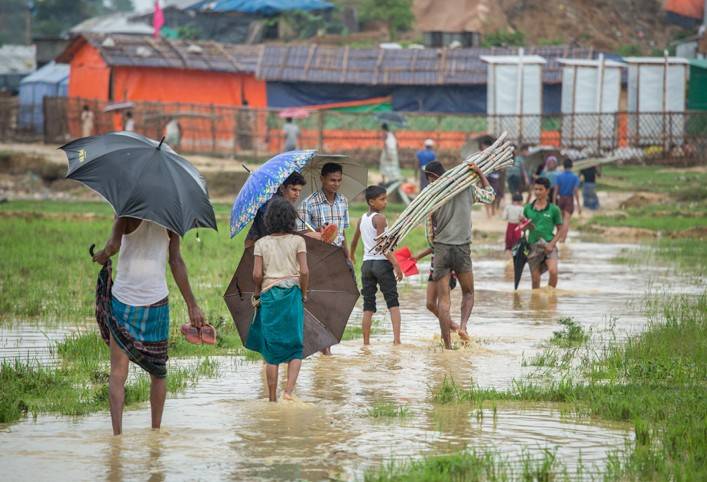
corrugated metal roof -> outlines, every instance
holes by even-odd
[[[64,64],[56,63],[52,61],[38,70],[22,79],[21,85],[32,83],[41,83],[58,84],[65,80],[69,77],[70,67],[68,64]]]
[[[481,84],[486,83],[486,66],[481,59],[481,55],[517,55],[517,48],[421,49],[357,49],[312,45],[266,45],[257,66],[256,75],[267,81],[285,81],[382,85],[458,85]],[[525,48],[525,54],[541,56],[547,61],[543,74],[545,83],[558,83],[561,79],[558,58],[568,57],[592,59],[595,53],[594,49],[555,46]]]

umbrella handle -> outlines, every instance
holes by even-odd
[[[92,258],[93,258],[95,249],[95,244],[96,243],[92,244],[91,245],[89,248],[89,253]]]

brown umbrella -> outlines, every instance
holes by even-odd
[[[348,320],[359,295],[353,272],[341,248],[305,236],[307,248],[307,257],[310,276],[310,290],[308,300],[305,305],[303,356],[308,356],[340,342]],[[251,297],[254,291],[253,273],[254,247],[249,247],[244,253],[224,296],[225,301],[232,315],[242,341],[245,345],[254,312],[251,302]]]

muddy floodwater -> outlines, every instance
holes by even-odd
[[[424,308],[426,274],[407,280],[400,286],[403,321],[403,346],[394,347],[387,319],[381,322],[370,347],[362,347],[360,340],[346,341],[333,348],[334,357],[315,356],[304,362],[297,389],[298,402],[268,404],[262,364],[237,358],[219,357],[219,377],[203,380],[184,394],[168,398],[161,432],[149,430],[149,404],[126,410],[123,437],[112,437],[108,412],[75,418],[43,415],[0,427],[0,464],[3,480],[231,480],[305,479],[316,480],[361,478],[365,469],[395,458],[407,459],[471,448],[493,448],[510,455],[526,450],[539,455],[545,447],[555,450],[558,458],[572,473],[580,460],[588,470],[603,468],[608,452],[621,449],[632,436],[628,426],[566,416],[558,406],[500,404],[495,411],[489,405],[481,412],[468,405],[435,405],[430,394],[447,375],[463,386],[473,383],[486,387],[504,388],[531,369],[521,362],[538,352],[558,327],[557,320],[568,316],[596,334],[614,322],[619,336],[638,331],[645,325],[641,299],[657,278],[663,282],[662,291],[680,289],[677,283],[664,283],[670,276],[658,267],[632,267],[613,262],[625,245],[574,242],[561,250],[559,290],[529,291],[529,275],[523,281],[524,288],[514,294],[506,262],[494,247],[475,246],[488,253],[475,255],[476,303],[470,328],[474,344],[447,353],[440,348],[437,322]],[[2,358],[34,357],[51,361],[48,342],[67,335],[69,328],[47,331],[19,326],[0,331]],[[367,409],[380,400],[408,406],[409,415],[401,419],[372,418]],[[359,324],[361,313],[357,308],[350,323]],[[454,307],[458,307],[458,288],[453,294]]]

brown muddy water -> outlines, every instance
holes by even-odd
[[[560,407],[549,405],[499,405],[494,413],[490,406],[481,413],[467,405],[438,406],[431,402],[431,392],[448,375],[464,386],[472,383],[501,389],[532,369],[523,367],[521,362],[539,351],[559,326],[557,320],[568,316],[597,334],[613,323],[619,336],[635,332],[644,326],[641,297],[657,283],[675,290],[680,284],[666,282],[671,275],[657,267],[630,267],[612,261],[626,245],[575,242],[561,250],[560,290],[531,292],[527,274],[520,292],[512,291],[511,274],[499,251],[475,256],[476,302],[470,329],[475,341],[471,346],[448,352],[440,349],[437,321],[423,309],[426,278],[421,275],[405,281],[400,289],[403,319],[403,346],[393,347],[388,321],[382,320],[370,347],[362,347],[360,340],[347,341],[333,348],[334,357],[315,356],[304,361],[297,389],[298,402],[267,403],[262,363],[221,356],[219,377],[201,381],[186,393],[168,398],[161,432],[149,430],[149,404],[126,410],[123,437],[112,437],[108,412],[78,418],[45,416],[0,426],[0,466],[3,480],[298,480],[360,479],[366,468],[393,459],[407,459],[471,448],[492,448],[511,456],[525,449],[539,456],[545,447],[556,451],[558,459],[573,472],[580,460],[588,470],[603,468],[608,453],[621,449],[632,436],[628,426],[563,416]],[[35,358],[51,362],[48,343],[67,335],[69,329],[42,330],[17,326],[0,331],[1,358]],[[371,418],[367,412],[374,404],[385,400],[407,406],[409,415],[401,419]],[[357,309],[350,323],[360,325],[361,312]],[[454,306],[458,306],[458,288],[454,293]]]

